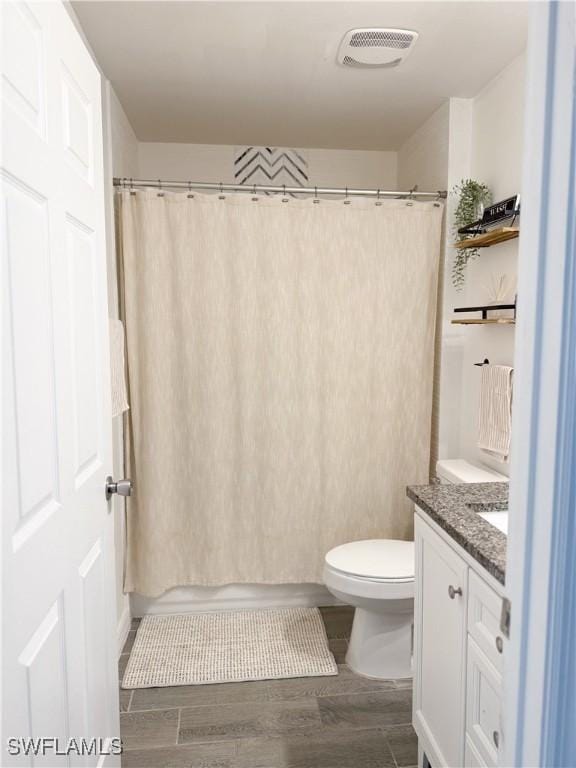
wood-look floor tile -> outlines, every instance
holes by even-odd
[[[237,739],[275,735],[301,729],[318,728],[321,723],[316,699],[304,700],[233,704],[218,706],[208,706],[183,709],[181,713],[181,721],[178,742],[183,743]]]
[[[139,749],[172,745],[176,745],[180,712],[176,709],[151,712],[121,713],[120,718],[121,737],[124,750]]]
[[[131,652],[136,636],[137,631],[131,629],[128,633],[126,641],[122,650],[122,654],[128,654]]]
[[[375,728],[399,724],[411,724],[412,707],[411,702],[411,692],[407,690],[389,690],[318,698],[318,703],[322,720],[325,725],[330,726],[361,728]]]
[[[329,648],[333,655],[337,664],[345,664],[345,658],[348,647],[348,640],[344,638],[333,638],[329,640]]]
[[[124,712],[128,711],[129,707],[130,700],[132,695],[132,691],[128,690],[120,689],[119,694],[120,712]]]
[[[260,701],[268,699],[268,681],[255,681],[238,683],[150,688],[135,690],[131,706],[131,711],[163,709],[174,707],[192,707]]]
[[[121,683],[129,658],[130,654],[126,653],[126,654],[122,653],[119,658],[118,667],[119,682]]]
[[[416,765],[418,761],[418,740],[412,725],[406,726],[396,726],[384,731],[385,736],[392,751],[396,764],[400,768],[406,768],[409,766]]]
[[[394,768],[394,759],[381,730],[346,730],[339,732],[332,730],[315,729],[306,734],[289,734],[275,738],[246,739],[238,742],[237,768]]]
[[[354,608],[350,606],[332,606],[319,608],[325,625],[327,635],[329,639],[346,639],[350,637],[351,630],[354,614]]]
[[[122,757],[122,768],[236,768],[237,764],[236,757],[236,742],[217,742],[210,744],[199,744],[142,750],[126,751]]]
[[[339,673],[337,676],[328,676],[274,680],[269,682],[269,697],[274,700],[283,700],[357,693],[361,692],[383,690],[395,690],[394,681],[379,681],[355,675],[347,666],[340,665],[338,669]]]

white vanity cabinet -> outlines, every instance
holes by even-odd
[[[422,749],[433,768],[469,766],[497,766],[500,735],[501,669],[503,641],[499,629],[502,586],[431,520],[416,508],[415,533],[416,568],[414,636],[414,701],[413,722]]]

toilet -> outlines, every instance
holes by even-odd
[[[412,677],[412,635],[415,562],[413,542],[387,539],[373,539],[342,544],[329,551],[325,557],[324,582],[329,591],[342,602],[355,607],[353,626],[346,659],[348,666],[359,675],[380,679],[399,679]],[[505,476],[461,459],[438,461],[436,469],[438,480],[442,483],[499,482],[509,480]]]
[[[414,542],[384,539],[351,542],[338,546],[328,552],[325,558],[324,573],[324,582],[329,591],[341,601],[356,608],[346,660],[347,665],[357,674],[378,679],[398,679],[412,677],[412,636],[414,581]]]

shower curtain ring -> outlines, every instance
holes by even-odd
[[[159,197],[163,197],[164,195],[163,189],[162,187],[162,183],[161,179],[158,179],[158,185],[159,191],[157,195]]]
[[[225,197],[223,193],[223,183],[219,181],[220,193],[219,199],[224,201]]]
[[[315,189],[315,193],[313,203],[317,204],[318,203],[321,201],[318,198],[317,186],[315,186],[314,189]]]
[[[288,202],[288,198],[286,196],[286,186],[287,185],[283,184],[283,195],[282,202]]]
[[[348,198],[348,187],[346,187],[345,190],[345,197],[344,204],[349,204],[350,202],[350,200]]]
[[[131,176],[130,181],[130,193],[131,195],[135,195],[136,193],[133,186],[133,179]]]
[[[194,196],[192,193],[192,188],[191,181],[188,181],[188,193],[187,197],[193,200]]]
[[[381,207],[382,203],[380,200],[380,190],[378,187],[377,192],[377,198],[376,205]]]

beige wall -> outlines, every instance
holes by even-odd
[[[129,122],[109,82],[105,82],[104,89],[105,148],[108,182],[109,186],[113,176],[138,176],[138,142]],[[116,575],[117,620],[120,649],[130,621],[130,609],[128,596],[123,594],[124,555],[125,543],[125,503],[122,497],[114,496],[113,505],[113,513],[115,517],[115,553]],[[114,229],[114,204],[111,186],[107,201],[107,242],[109,315],[114,318],[118,318],[118,294]],[[113,418],[113,465],[114,477],[119,478],[124,477],[123,425],[121,416]]]
[[[450,99],[407,139],[398,154],[398,185],[404,188],[416,184],[451,189],[463,179],[470,177],[488,184],[496,201],[521,191],[524,71],[525,57],[520,55],[473,99]],[[464,290],[456,291],[452,285],[451,268],[454,254],[451,229],[456,198],[449,195],[446,207],[446,237],[442,305],[440,379],[437,391],[439,458],[462,458],[481,463],[507,474],[508,466],[492,460],[477,448],[477,412],[480,379],[479,369],[472,364],[487,357],[492,362],[512,365],[514,350],[514,326],[482,327],[452,326],[453,307],[482,304],[489,300],[488,285],[492,274],[507,273],[512,284],[516,282],[518,240],[482,250],[479,259],[469,265]]]
[[[422,190],[446,189],[448,172],[449,124],[450,104],[448,100],[429,117],[404,143],[398,153],[398,184],[400,189],[410,189],[417,185]]]
[[[473,100],[470,175],[489,186],[496,201],[521,192],[521,178],[524,110],[525,55],[515,60]],[[493,363],[513,365],[515,326],[465,328],[466,341],[464,346],[462,387],[466,397],[462,399],[460,426],[461,451],[464,457],[474,460],[480,459],[498,471],[508,474],[508,466],[489,459],[476,447],[477,421],[476,405],[479,395],[480,372],[472,363],[488,358]],[[466,305],[485,302],[489,297],[487,288],[491,275],[507,274],[512,284],[508,298],[513,301],[517,277],[518,239],[482,250],[478,260],[470,264],[462,297]]]
[[[234,146],[141,142],[138,150],[140,175],[145,178],[217,182],[234,182],[233,171]],[[310,186],[340,186],[397,189],[397,152],[346,150],[304,149],[309,163]]]
[[[447,101],[438,109],[405,141],[398,153],[398,185],[404,189],[411,189],[417,184],[419,188],[428,190],[448,188],[450,140],[450,124],[451,102]],[[444,226],[441,251],[443,256],[440,266],[438,289],[438,315],[436,321],[436,356],[432,414],[432,439],[430,461],[432,475],[438,455],[438,450],[446,440],[441,433],[447,431],[448,419],[440,420],[440,414],[446,414],[450,410],[442,403],[442,395],[446,395],[448,391],[446,387],[441,387],[440,374],[449,370],[452,376],[457,375],[460,369],[460,362],[457,357],[452,363],[452,350],[447,346],[446,335],[442,330],[444,319],[447,313],[443,308],[447,291],[446,250],[446,234]],[[450,419],[451,425],[456,419]],[[450,430],[455,433],[455,426]]]

